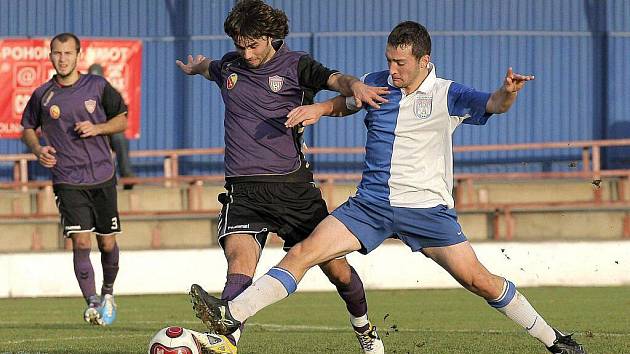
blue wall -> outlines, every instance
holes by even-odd
[[[617,138],[630,137],[630,101],[626,92],[630,74],[630,1],[524,0],[449,0],[276,0],[268,3],[285,10],[289,16],[292,34],[287,41],[292,49],[309,51],[325,65],[359,76],[368,71],[387,69],[383,53],[387,34],[400,20],[411,19],[425,24],[433,36],[432,61],[436,64],[438,75],[490,92],[498,87],[508,66],[513,66],[517,72],[536,74],[536,80],[525,89],[510,113],[495,118],[485,127],[464,126],[456,132],[455,143],[459,145],[512,143]],[[173,65],[176,58],[184,58],[189,53],[200,53],[216,58],[232,48],[231,41],[223,35],[223,21],[234,0],[102,0],[0,0],[0,37],[49,37],[61,31],[71,31],[85,37],[115,37],[138,38],[144,41],[141,138],[131,143],[132,149],[151,149],[223,146],[222,103],[217,89],[201,78],[188,78]],[[566,169],[568,160],[579,159],[579,150],[460,154],[456,155],[457,171],[486,171]],[[307,132],[307,142],[312,146],[361,146],[366,139],[362,121],[359,116],[342,119],[325,119]],[[195,158],[181,162],[185,173],[202,173],[208,170],[221,171],[220,158]],[[315,168],[341,170],[361,161],[357,156],[318,156]],[[155,160],[134,160],[140,173],[147,175],[160,173]],[[0,153],[24,152],[18,140],[0,140]],[[627,155],[620,149],[607,151],[611,167]],[[0,178],[9,178],[8,170],[2,170]],[[320,93],[320,100],[331,95]]]

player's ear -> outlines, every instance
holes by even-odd
[[[422,56],[420,59],[421,68],[427,68],[430,61],[430,55],[427,54],[427,55]]]

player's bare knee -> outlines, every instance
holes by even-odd
[[[90,249],[91,247],[91,240],[88,233],[88,235],[87,235],[80,233],[76,234],[71,235],[73,247],[73,249]]]
[[[112,252],[115,247],[116,243],[116,239],[115,236],[98,236],[97,239],[98,247],[101,252]]]
[[[320,264],[322,270],[332,284],[338,287],[343,286],[350,284],[352,275],[350,266],[345,259],[336,259]]]
[[[475,294],[482,297],[486,299],[494,299],[495,297],[493,296],[496,291],[493,279],[495,277],[490,274],[485,274],[476,274],[468,278],[465,283],[464,287]]]

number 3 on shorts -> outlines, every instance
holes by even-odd
[[[114,230],[118,229],[118,219],[117,217],[113,217],[111,220],[111,229]]]

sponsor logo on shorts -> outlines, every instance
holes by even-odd
[[[237,225],[229,226],[226,228],[230,230],[235,229],[246,229],[250,227],[250,225],[248,224],[240,224],[242,225]]]
[[[67,230],[81,230],[81,226],[79,225],[75,225],[73,226],[65,226],[64,229]]]

